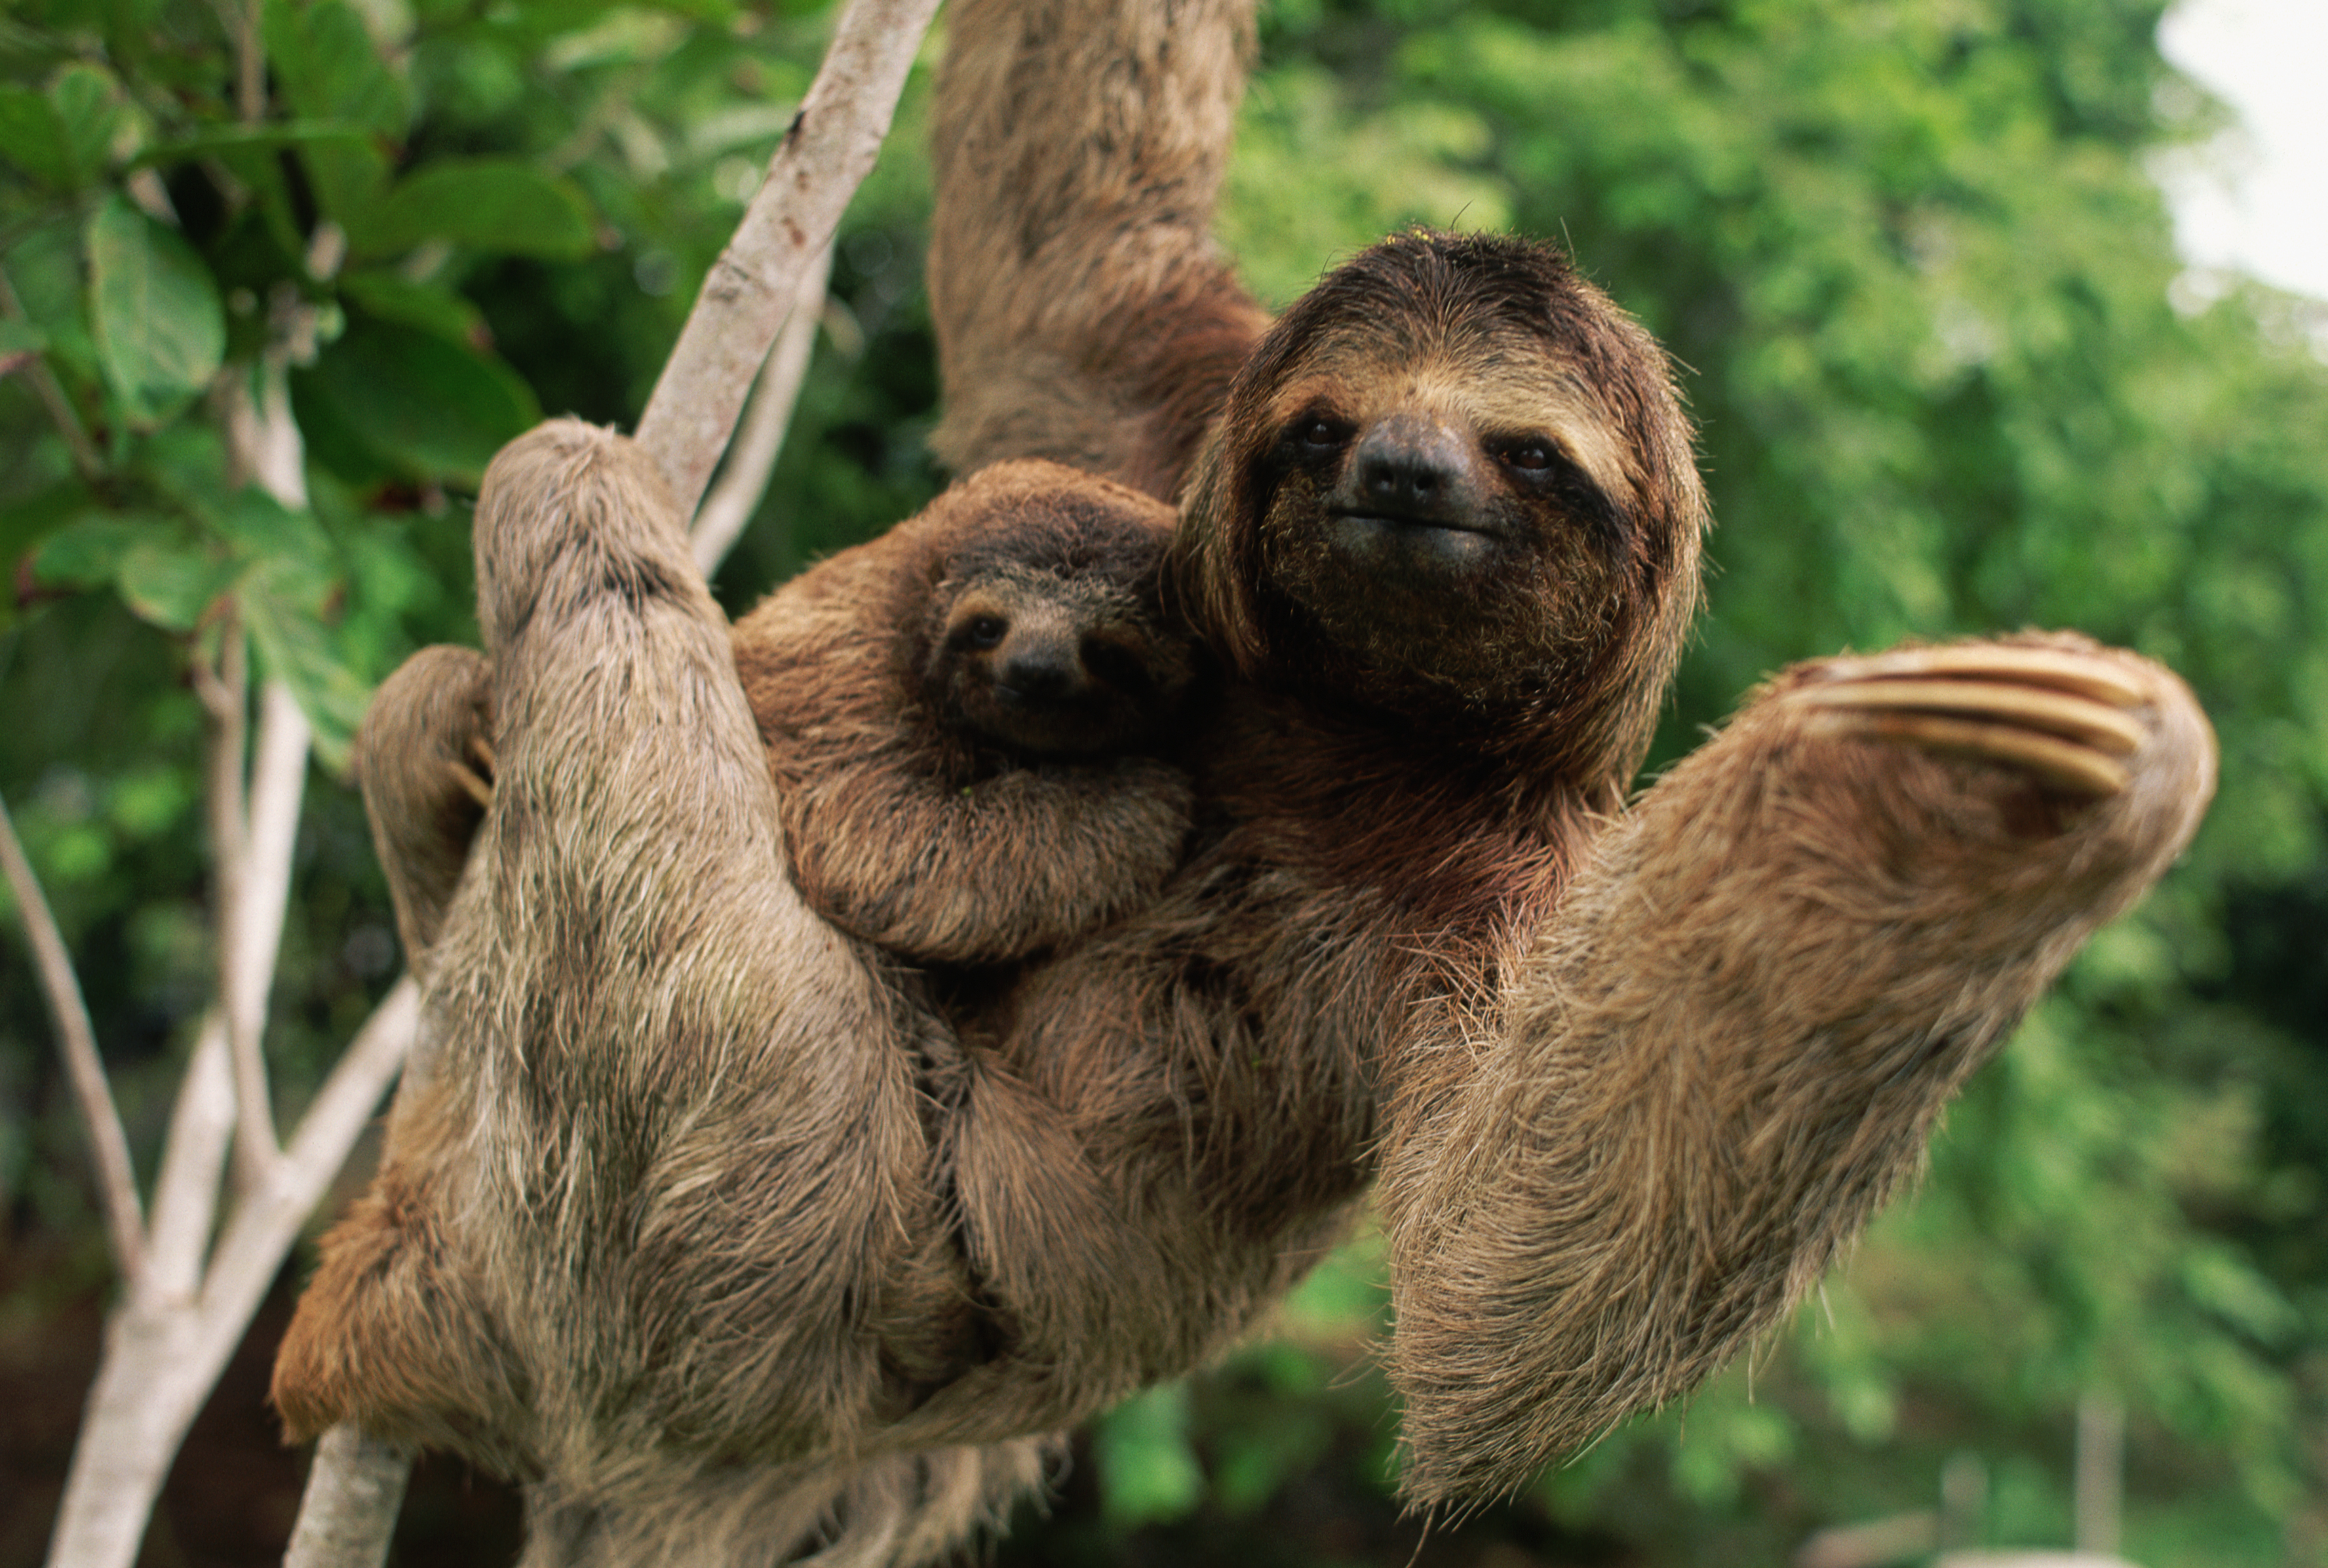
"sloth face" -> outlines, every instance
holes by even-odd
[[[1528,671],[1544,679],[1581,666],[1609,637],[1635,504],[1607,418],[1571,370],[1540,344],[1504,333],[1505,343],[1456,342],[1422,361],[1394,333],[1369,343],[1346,333],[1272,400],[1276,439],[1267,463],[1269,488],[1259,521],[1264,577],[1326,638],[1371,668],[1473,690]]]
[[[1696,595],[1695,563],[1705,513],[1687,426],[1656,343],[1545,246],[1511,238],[1418,233],[1394,236],[1338,269],[1276,323],[1238,376],[1216,440],[1200,460],[1174,550],[1175,581],[1206,634],[1247,677],[1423,716],[1565,712],[1566,727],[1534,722],[1533,733],[1572,733],[1586,749],[1630,746],[1676,656]]]
[[[1170,728],[1191,675],[1190,656],[1180,640],[1164,634],[1150,613],[1122,587],[1101,578],[1059,575],[1039,568],[998,568],[962,581],[949,597],[925,669],[925,690],[941,718],[1013,749],[1037,756],[1074,757],[1141,748],[1159,743]]]

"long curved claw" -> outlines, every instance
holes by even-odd
[[[460,764],[452,764],[452,772],[457,784],[482,809],[490,809],[493,797],[493,785],[471,768]]]
[[[490,740],[481,735],[472,735],[465,745],[469,764],[454,763],[453,771],[461,787],[482,809],[490,809],[493,794],[493,783],[496,771],[497,759]]]
[[[2125,790],[2131,775],[2124,763],[2149,737],[2149,728],[2131,712],[2150,699],[2122,668],[2109,661],[2067,650],[1991,643],[1908,650],[1839,662],[1831,674],[1797,690],[1798,701],[1826,711],[1826,726],[1837,731],[1917,745],[1936,752],[2021,768],[2057,793],[2089,798],[2104,798]]]
[[[1849,661],[1847,680],[1894,677],[1995,679],[2032,686],[2048,686],[2124,709],[2145,707],[2152,698],[2117,662],[2063,649],[2000,643],[1975,643],[1902,650]]]

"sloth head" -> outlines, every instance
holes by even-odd
[[[1512,238],[1413,232],[1392,237],[1337,270],[1283,315],[1244,366],[1192,482],[1175,551],[1175,577],[1205,634],[1247,679],[1487,730],[1524,711],[1533,734],[1560,736],[1575,765],[1593,771],[1638,765],[1694,605],[1704,500],[1665,355],[1652,339],[1546,245]]]
[[[1167,627],[1160,613],[1161,563],[1174,518],[1169,507],[1124,487],[1046,461],[996,464],[953,488],[938,504],[953,543],[943,554],[924,633],[921,674],[925,700],[939,720],[1016,751],[1044,757],[1088,756],[1156,745],[1170,731],[1195,671],[1188,641]]]

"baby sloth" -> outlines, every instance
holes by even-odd
[[[735,658],[775,775],[793,876],[808,903],[839,926],[914,962],[1000,963],[1047,949],[1144,905],[1181,861],[1190,818],[1190,783],[1170,758],[1197,670],[1193,645],[1165,623],[1159,601],[1161,559],[1175,517],[1171,508],[1129,488],[1048,462],[1018,460],[981,470],[878,540],[836,554],[774,592],[733,629]]]

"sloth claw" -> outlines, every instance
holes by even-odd
[[[2020,768],[2059,793],[2099,799],[2125,790],[2131,776],[2124,762],[2149,738],[2149,727],[2127,710],[2146,704],[2149,697],[2115,663],[2069,651],[2001,644],[1976,644],[1946,648],[1908,650],[1843,664],[1829,679],[1798,690],[1798,700],[1826,710],[1826,729],[1915,745],[1931,751]]]
[[[482,808],[490,809],[493,796],[492,784],[470,768],[455,762],[450,767],[457,784]]]
[[[497,758],[490,740],[481,735],[472,735],[466,742],[467,763],[455,762],[450,766],[458,784],[481,808],[489,809],[493,801],[493,783],[497,765]]]

